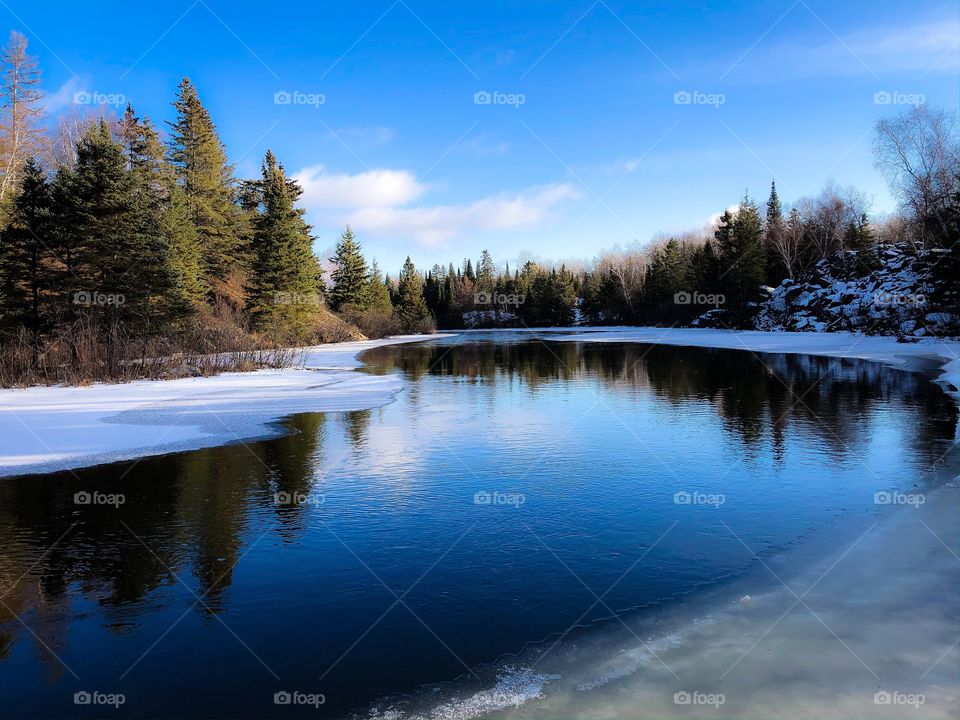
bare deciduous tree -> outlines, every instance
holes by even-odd
[[[27,54],[27,38],[20,33],[13,30],[7,44],[0,53],[3,69],[0,78],[0,171],[4,175],[0,181],[0,203],[7,199],[17,183],[19,172],[27,158],[32,156],[40,149],[42,142],[42,128],[40,123],[43,112],[42,101],[43,95],[38,86],[42,76],[36,58]]]
[[[942,109],[922,104],[894,118],[881,120],[876,124],[873,148],[877,166],[886,177],[903,210],[915,224],[920,235],[925,240],[938,240],[947,234],[947,210],[953,195],[958,191],[958,174],[960,170],[956,115]]]

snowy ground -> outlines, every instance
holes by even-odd
[[[297,412],[362,410],[389,403],[403,383],[397,376],[375,376],[352,371],[362,364],[355,357],[364,350],[381,345],[416,341],[436,336],[405,336],[376,341],[340,343],[306,349],[303,354],[304,369],[265,370],[167,381],[139,381],[123,384],[100,384],[84,387],[41,387],[0,390],[0,476],[73,469],[114,461],[231,443],[280,433],[272,423]]]
[[[399,376],[373,376],[351,371],[361,365],[356,356],[364,350],[381,345],[421,340],[436,336],[401,336],[385,340],[334,344],[306,349],[303,358],[305,369],[271,370],[168,381],[141,381],[117,385],[100,384],[87,387],[45,387],[0,390],[0,476],[71,469],[108,462],[211,446],[272,435],[281,431],[272,423],[297,412],[363,410],[388,403],[403,385]],[[940,382],[955,395],[960,387],[960,343],[932,340],[903,345],[888,337],[870,337],[841,333],[736,332],[723,330],[620,327],[616,328],[558,328],[535,331],[557,335],[555,339],[591,342],[633,342],[740,349],[756,352],[803,353],[883,361],[907,369],[931,362],[943,368]]]

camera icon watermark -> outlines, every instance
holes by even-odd
[[[476,91],[473,96],[473,103],[476,105],[500,105],[513,106],[516,110],[526,102],[526,98],[524,94],[520,93],[506,93],[498,91]]]
[[[273,494],[274,504],[282,506],[290,506],[311,505],[317,506],[325,504],[325,498],[324,494],[280,491]]]
[[[508,506],[518,508],[524,504],[526,500],[525,494],[519,493],[505,493],[497,491],[490,492],[486,491],[477,491],[472,498],[475,505]]]
[[[96,491],[85,491],[77,491],[72,498],[75,505],[111,506],[117,509],[126,502],[125,495],[121,493],[104,493]]]
[[[119,693],[106,693],[95,690],[91,691],[83,691],[74,692],[73,699],[74,705],[97,706],[110,706],[114,708],[118,708],[126,702],[125,694]]]
[[[874,494],[874,505],[906,505],[918,508],[926,502],[925,494],[919,493],[904,493],[897,491],[879,491]]]
[[[724,694],[720,693],[706,693],[698,691],[679,691],[674,693],[673,700],[674,704],[681,705],[713,706],[715,709],[724,704],[726,699]]]
[[[687,291],[680,291],[674,294],[674,303],[678,305],[711,305],[716,308],[725,304],[725,294],[715,293],[708,294],[695,291],[691,292]]]
[[[321,93],[307,93],[299,91],[290,91],[282,90],[274,93],[273,98],[274,105],[286,105],[309,106],[317,108],[326,103],[326,96]]]
[[[699,91],[688,91],[682,90],[674,93],[673,98],[673,103],[677,105],[701,105],[712,106],[717,109],[726,102],[726,96],[721,93],[707,93]]]
[[[73,296],[73,304],[80,305],[89,307],[94,306],[119,306],[125,303],[125,295],[118,293],[105,293],[97,291],[76,291]]]
[[[716,493],[704,493],[696,491],[691,492],[687,491],[677,491],[672,498],[675,505],[703,505],[718,508],[726,503],[726,498],[724,494]]]
[[[120,107],[127,105],[127,100],[124,94],[120,93],[106,93],[98,91],[80,91],[73,94],[73,103],[77,105],[110,106]]]
[[[320,693],[306,693],[296,690],[291,691],[279,691],[273,694],[273,702],[275,705],[308,706],[317,708],[325,704],[326,698],[324,694]]]
[[[921,693],[905,693],[897,691],[879,691],[874,693],[873,700],[875,705],[905,706],[912,706],[916,709],[925,703],[925,695]]]
[[[925,104],[925,95],[918,93],[906,93],[898,91],[889,91],[883,90],[874,93],[873,100],[874,104],[879,105],[910,105],[915,106]]]
[[[893,292],[881,291],[872,294],[873,302],[878,305],[891,306],[921,306],[926,304],[926,296],[921,294],[897,293]]]
[[[480,305],[518,306],[525,302],[525,294],[515,294],[495,293],[484,291],[474,293],[474,304]]]

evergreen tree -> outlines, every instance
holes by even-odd
[[[127,168],[131,181],[134,242],[141,253],[136,259],[136,275],[143,288],[149,291],[146,319],[168,320],[187,313],[190,309],[191,290],[189,278],[185,288],[178,285],[179,277],[171,253],[171,238],[166,225],[171,191],[174,186],[172,169],[165,161],[163,145],[149,120],[138,118],[129,104],[118,127],[118,135],[127,159]],[[181,268],[184,263],[177,261],[176,266]]]
[[[76,167],[70,177],[65,231],[73,268],[65,278],[65,288],[75,310],[87,315],[100,324],[105,342],[110,375],[115,375],[118,369],[119,354],[115,343],[120,326],[133,333],[144,333],[150,326],[151,299],[156,295],[153,283],[158,275],[154,252],[142,234],[133,174],[129,171],[123,149],[113,139],[105,120],[90,128],[78,144]]]
[[[430,316],[423,295],[423,282],[412,261],[408,255],[404,264],[400,275],[398,288],[399,300],[399,313],[403,322],[405,331],[412,332],[419,330],[424,320]]]
[[[361,252],[361,246],[356,242],[351,228],[347,226],[336,247],[335,256],[329,259],[336,265],[331,275],[334,286],[329,292],[330,305],[335,310],[339,310],[349,305],[361,309],[366,309],[368,278],[368,272],[366,262]]]
[[[765,257],[763,245],[763,226],[758,209],[751,199],[745,195],[740,204],[733,225],[733,234],[735,257],[731,258],[730,285],[737,308],[758,297],[760,286],[765,278]]]
[[[392,305],[389,288],[382,275],[376,260],[374,258],[368,275],[367,282],[365,306],[369,309],[387,313],[392,312]]]
[[[0,317],[6,328],[25,327],[30,332],[35,363],[39,350],[41,333],[47,329],[49,314],[45,306],[48,293],[53,289],[51,220],[51,194],[49,185],[40,166],[31,158],[26,161],[20,174],[21,180],[19,191],[13,202],[8,223],[0,236]]]
[[[262,165],[262,193],[261,210],[254,224],[253,243],[254,255],[252,281],[248,291],[248,308],[254,327],[260,330],[278,330],[300,340],[307,339],[311,327],[311,322],[318,309],[317,262],[312,250],[312,239],[309,226],[303,220],[303,210],[294,206],[300,194],[299,187],[289,183],[282,165],[278,163],[273,153],[268,150]]]
[[[786,276],[788,270],[784,264],[780,249],[784,241],[785,229],[781,203],[776,190],[775,181],[772,181],[770,194],[766,208],[766,216],[764,226],[764,240],[766,261],[766,281],[768,285],[774,286],[780,283]]]
[[[495,270],[491,255],[487,250],[483,250],[481,256],[478,266],[478,270],[476,280],[476,289],[483,291],[492,291],[494,288],[494,282]]]
[[[224,280],[232,269],[247,264],[247,249],[241,245],[240,217],[235,200],[233,167],[228,163],[225,150],[210,116],[189,79],[185,78],[179,84],[175,105],[177,120],[171,124],[170,159],[176,170],[178,182],[182,188],[202,253],[204,276],[208,285],[214,280]]]

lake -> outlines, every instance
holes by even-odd
[[[709,598],[757,569],[758,562],[831,533],[841,537],[864,519],[929,489],[956,433],[957,407],[929,377],[865,361],[652,345],[564,342],[530,333],[494,331],[378,348],[364,353],[365,373],[401,373],[407,384],[392,404],[363,412],[293,415],[280,437],[63,473],[3,479],[0,486],[0,711],[4,717],[368,717],[431,707],[500,684],[484,710],[548,690],[570,644],[610,626],[637,627],[664,610]],[[91,693],[91,704],[76,704],[75,693]]]

